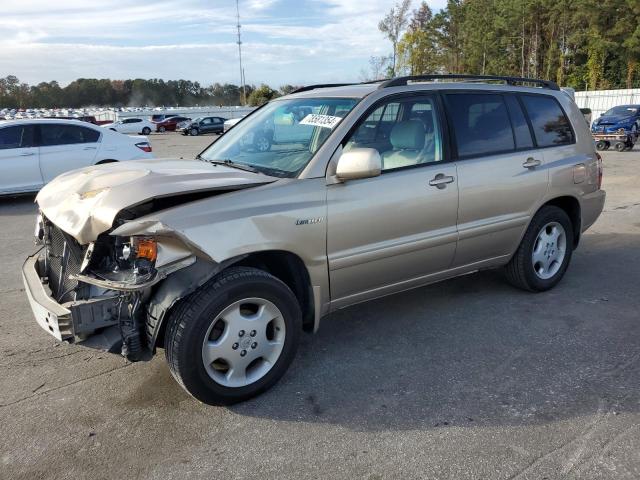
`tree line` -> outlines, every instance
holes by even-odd
[[[215,83],[209,86],[187,80],[138,79],[126,80],[94,79],[80,78],[63,87],[57,81],[43,82],[33,85],[21,82],[15,75],[0,78],[0,108],[72,108],[110,106],[116,107],[133,106],[185,106],[208,105],[233,106],[242,104],[259,105],[273,98],[293,91],[296,87],[289,85],[282,86],[279,90],[275,90],[266,85],[259,86],[247,85],[245,91],[239,85]]]
[[[549,79],[578,90],[640,87],[640,0],[448,0],[446,8],[434,13],[424,0],[415,10],[411,11],[411,0],[402,0],[380,21],[379,30],[391,41],[393,54],[387,56],[370,58],[370,71],[365,73],[367,80],[405,74],[413,75],[429,73],[455,73],[522,76]]]

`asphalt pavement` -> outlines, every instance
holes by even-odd
[[[640,468],[640,151],[626,153],[604,152],[606,203],[604,214],[584,236],[564,280],[554,290],[541,294],[524,293],[507,285],[499,271],[482,272],[342,310],[323,320],[317,335],[305,335],[292,368],[272,390],[254,400],[228,408],[202,405],[185,393],[170,376],[162,350],[151,362],[131,364],[119,357],[56,342],[34,322],[21,282],[20,266],[31,251],[35,209],[32,196],[0,199],[0,426],[0,479],[80,478],[309,479],[639,479]],[[192,158],[215,137],[189,137],[167,134],[150,136],[156,156]]]

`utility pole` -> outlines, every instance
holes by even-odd
[[[237,16],[237,41],[239,53],[239,58],[240,80],[242,89],[241,104],[246,103],[246,90],[244,73],[243,64],[242,66],[241,31],[240,17],[239,6],[239,0],[236,0]]]

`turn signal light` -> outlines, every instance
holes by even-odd
[[[157,258],[157,243],[154,239],[148,238],[141,238],[136,240],[135,248],[136,250],[136,258],[139,259],[144,258],[154,263]]]

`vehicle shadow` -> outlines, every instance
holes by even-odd
[[[0,196],[0,217],[9,216],[15,216],[27,214],[31,212],[36,213],[37,207],[34,202],[36,194],[23,194],[25,195],[13,196]]]
[[[491,270],[344,309],[323,320],[318,336],[305,335],[293,366],[277,386],[260,397],[230,408],[237,414],[287,421],[324,422],[359,431],[376,430],[434,428],[445,425],[536,424],[589,414],[604,409],[611,411],[637,410],[640,393],[640,297],[636,294],[640,276],[640,235],[596,235],[586,235],[564,280],[552,291],[540,294],[523,293],[506,284],[500,272]]]

